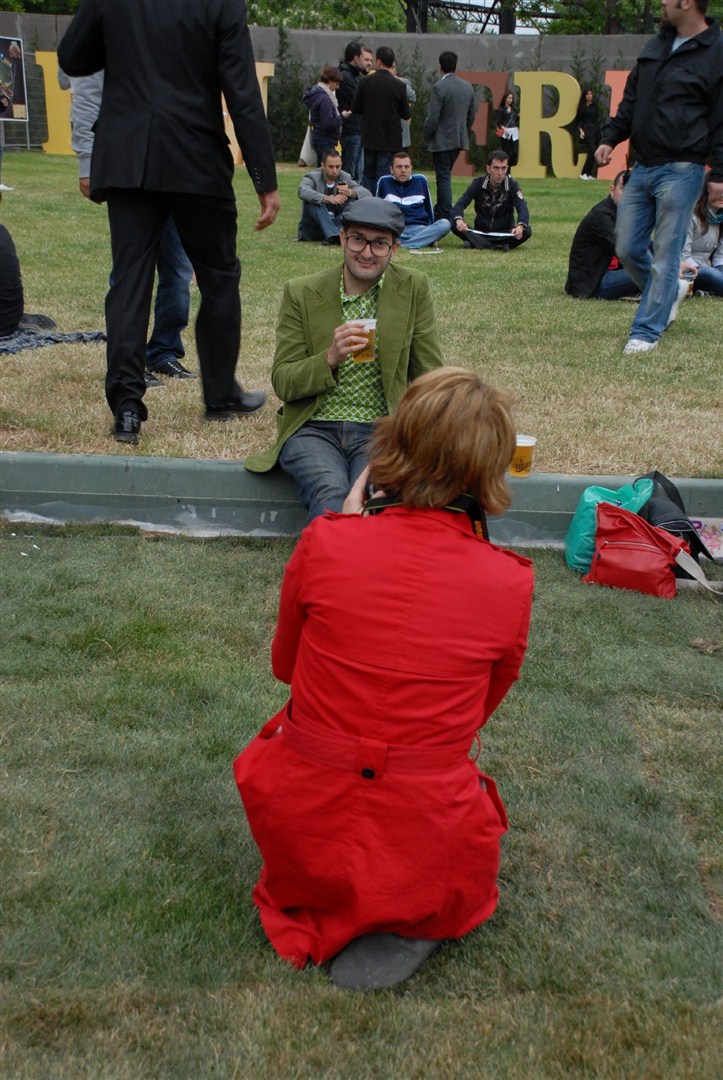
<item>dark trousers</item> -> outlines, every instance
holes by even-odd
[[[372,195],[376,194],[377,181],[383,175],[389,174],[393,151],[371,150],[364,148],[364,170],[362,184]]]
[[[113,189],[106,194],[113,256],[112,283],[106,298],[107,363],[106,398],[114,415],[124,410],[136,411],[143,421],[148,415],[144,404],[146,345],[154,281],[162,231],[170,215],[174,218],[182,244],[194,268],[201,299],[195,330],[204,398],[207,407],[226,405],[241,392],[234,378],[240,344],[241,312],[239,289],[240,265],[236,252],[236,207],[234,198]]]
[[[487,237],[479,235],[475,232],[460,231],[453,226],[452,232],[460,239],[467,243],[476,250],[489,250],[506,251],[517,247],[524,243],[530,238],[532,231],[530,225],[523,225],[523,236],[519,240],[510,234],[509,238],[505,236],[497,237]]]
[[[438,151],[432,154],[436,180],[436,203],[434,209],[435,219],[445,218],[451,222],[453,205],[452,200],[452,170],[459,154],[461,149]]]

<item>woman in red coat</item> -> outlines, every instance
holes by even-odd
[[[505,474],[516,444],[508,396],[484,384],[473,371],[443,367],[420,377],[405,391],[396,413],[378,422],[368,477],[386,496],[362,506],[362,482],[352,490],[343,513],[323,516],[306,527],[286,569],[272,654],[274,675],[291,686],[291,699],[237,758],[235,773],[252,832],[265,862],[253,894],[266,933],[279,955],[299,967],[333,959],[331,980],[346,987],[385,987],[408,977],[442,939],[460,938],[494,913],[500,837],[508,824],[494,781],[480,772],[469,754],[473,740],[517,677],[526,647],[533,585],[530,561],[486,541],[482,509],[497,515],[510,504]]]

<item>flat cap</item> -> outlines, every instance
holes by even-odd
[[[371,197],[356,200],[342,213],[341,220],[344,227],[356,225],[370,227],[390,231],[396,238],[403,232],[405,225],[405,218],[400,209],[392,203],[376,197]]]

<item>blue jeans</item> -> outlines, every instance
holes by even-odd
[[[327,510],[340,511],[347,494],[368,463],[367,451],[374,424],[346,421],[309,421],[288,439],[281,450],[279,464],[283,471],[292,476],[298,486],[300,499],[307,511],[310,521]]]
[[[611,301],[618,300],[624,297],[636,295],[639,291],[638,286],[624,269],[605,271],[594,294],[595,298]]]
[[[699,291],[710,292],[717,296],[723,296],[723,267],[704,266],[698,268],[698,273],[695,279],[694,290]]]
[[[703,166],[687,162],[672,162],[664,165],[649,167],[635,164],[619,203],[616,222],[616,254],[643,294],[630,330],[630,337],[652,342],[658,339],[667,326],[673,303],[677,295],[681,255],[695,202],[701,192],[705,171]],[[651,256],[650,243],[654,231],[654,251]]]
[[[183,248],[173,219],[169,218],[162,232],[157,266],[158,280],[154,310],[154,320],[153,331],[146,350],[146,368],[152,371],[170,359],[182,359],[185,354],[180,333],[188,326],[190,305],[189,287],[193,273],[193,268]]]
[[[350,174],[357,183],[361,183],[364,165],[364,156],[362,147],[360,134],[353,134],[351,135],[342,135],[341,140],[342,169]]]
[[[303,241],[321,241],[340,236],[340,217],[345,207],[341,206],[328,207],[324,204],[316,204],[302,201],[302,214],[298,229],[298,240]]]
[[[369,149],[365,149],[364,154],[364,172],[362,184],[372,195],[376,194],[377,181],[381,176],[390,172],[392,152],[378,151]]]
[[[459,148],[451,150],[439,151],[432,153],[436,180],[436,192],[435,217],[439,219],[444,218],[451,221],[453,208],[451,175],[453,167],[460,152]]]
[[[408,249],[417,249],[427,247],[435,243],[449,233],[451,229],[451,223],[445,219],[440,220],[428,225],[415,224],[406,226],[399,239],[400,245]]]

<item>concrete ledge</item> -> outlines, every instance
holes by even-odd
[[[65,455],[0,452],[0,515],[9,521],[55,524],[80,523],[125,523],[147,531],[165,531],[204,537],[227,535],[274,537],[299,534],[305,523],[305,513],[298,502],[293,482],[278,470],[262,475],[247,472],[240,462],[124,456]],[[535,473],[527,480],[511,479],[513,505],[504,516],[490,519],[490,535],[495,542],[509,546],[561,546],[582,490],[592,483],[615,489],[634,478],[627,476],[577,476]],[[691,518],[720,518],[723,514],[723,480],[675,479]]]

